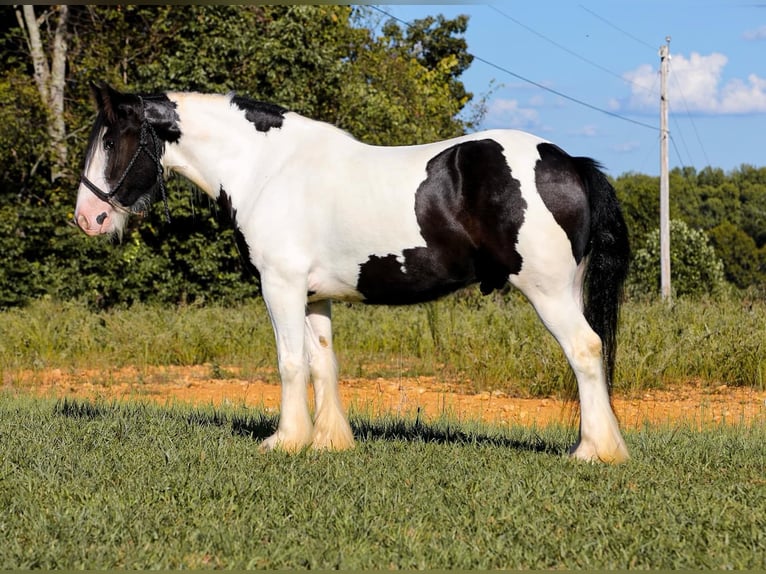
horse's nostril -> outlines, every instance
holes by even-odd
[[[86,216],[81,214],[77,217],[76,222],[78,226],[79,227],[84,230],[88,228],[89,226],[88,220]]]
[[[107,217],[107,213],[106,212],[102,212],[101,214],[96,217],[96,221],[98,225],[101,225],[106,218]]]

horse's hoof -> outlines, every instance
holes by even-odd
[[[619,464],[626,462],[630,459],[626,446],[623,444],[616,445],[609,449],[597,449],[592,443],[586,442],[580,442],[571,448],[569,454],[571,459],[594,463]]]
[[[354,438],[349,429],[349,433],[337,433],[333,436],[322,433],[315,433],[312,443],[312,448],[316,450],[339,451],[353,449],[355,446]]]
[[[308,446],[308,441],[292,440],[288,439],[278,432],[263,440],[259,448],[260,452],[264,453],[276,450],[279,450],[292,453],[298,452]]]

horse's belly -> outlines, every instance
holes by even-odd
[[[308,301],[326,299],[350,301],[362,301],[366,303],[396,305],[417,303],[432,300],[457,290],[476,281],[476,265],[473,257],[466,253],[456,258],[454,253],[448,258],[427,248],[409,248],[398,254],[390,253],[384,256],[370,255],[366,259],[352,264],[314,270],[309,275]]]
[[[331,275],[326,273],[314,271],[309,274],[308,281],[308,301],[310,302],[329,299],[352,302],[361,301],[364,299],[363,295],[357,290],[355,281],[346,280],[336,275]]]
[[[403,254],[389,254],[385,256],[371,256],[360,266],[357,287],[365,302],[373,304],[409,304],[432,300],[452,292],[475,281],[475,270],[473,262],[468,254],[444,254],[428,248],[419,247],[404,250]]]

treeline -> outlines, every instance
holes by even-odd
[[[101,306],[133,301],[190,302],[232,300],[257,295],[257,285],[247,276],[232,239],[232,231],[220,223],[213,205],[179,178],[169,181],[171,224],[156,210],[132,227],[119,245],[90,239],[70,226],[83,151],[95,116],[88,82],[105,79],[119,89],[143,92],[178,90],[225,93],[233,90],[264,101],[279,103],[308,116],[337,124],[370,144],[405,144],[463,134],[481,109],[459,79],[472,60],[463,37],[468,18],[426,18],[405,30],[393,22],[381,21],[371,9],[342,6],[73,6],[34,8],[46,62],[51,70],[62,25],[66,36],[65,120],[64,161],[53,144],[50,126],[58,118],[38,90],[38,66],[33,65],[28,15],[24,6],[0,6],[0,276],[0,307],[14,306],[45,295],[61,299],[84,297]]]
[[[233,90],[262,100],[278,103],[311,117],[331,122],[371,144],[407,144],[451,137],[471,129],[482,117],[485,102],[466,92],[460,77],[472,60],[463,36],[469,20],[437,17],[416,21],[410,29],[382,19],[372,9],[343,6],[101,6],[33,7],[7,6],[0,9],[0,307],[18,306],[34,298],[86,298],[98,307],[141,301],[173,304],[230,301],[256,296],[258,288],[237,253],[231,230],[218,218],[214,205],[182,179],[169,181],[171,222],[165,222],[161,209],[152,210],[143,221],[134,221],[121,243],[88,239],[71,225],[81,160],[94,114],[87,83],[104,79],[122,90],[152,92],[174,89],[224,93]],[[691,257],[702,270],[720,268],[719,276],[691,275],[694,289],[712,290],[717,281],[743,288],[766,285],[764,254],[766,238],[766,170],[745,166],[728,174],[716,169],[675,171],[671,179],[672,217],[683,220],[694,237],[689,242],[693,256],[675,254],[674,269],[679,272]],[[645,272],[632,274],[633,293],[656,291],[651,236],[657,225],[658,179],[627,173],[615,181],[630,226],[637,262],[648,260]],[[55,91],[55,72],[41,89],[40,69],[56,70],[54,63],[63,48],[66,63],[61,86],[64,97],[61,111],[48,96]],[[41,50],[34,51],[34,28],[41,38]]]
[[[670,177],[671,256],[671,278],[675,290],[681,294],[690,293],[713,292],[728,287],[754,290],[763,294],[766,289],[766,167],[742,166],[727,173],[721,169],[709,167],[699,171],[689,168],[671,170]],[[629,282],[634,292],[656,292],[659,285],[659,178],[628,172],[614,181],[631,234],[634,251],[633,268]]]

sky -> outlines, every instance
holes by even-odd
[[[720,168],[728,172],[745,164],[766,168],[766,0],[507,0],[484,4],[382,4],[377,7],[406,22],[438,13],[450,18],[463,13],[470,17],[466,38],[469,52],[477,57],[461,78],[475,99],[487,97],[487,113],[478,129],[505,127],[532,132],[557,144],[573,155],[593,157],[614,177],[629,171],[658,176],[660,169],[660,48],[670,36],[670,75],[668,79],[670,167]]]

